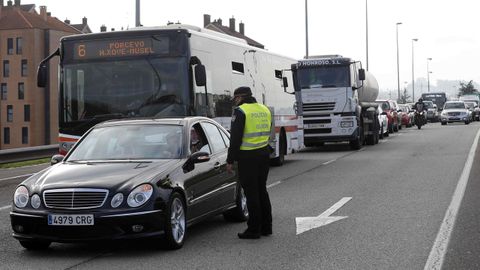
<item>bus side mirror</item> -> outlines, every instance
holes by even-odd
[[[47,66],[44,64],[40,64],[37,71],[37,86],[40,87],[44,87],[46,86],[47,76]]]
[[[206,84],[206,71],[205,66],[201,64],[197,64],[195,67],[195,77],[196,85],[199,86],[205,86]]]
[[[359,79],[362,81],[366,79],[365,70],[363,69],[359,69]]]

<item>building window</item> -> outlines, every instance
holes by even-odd
[[[28,144],[28,127],[22,127],[22,144]]]
[[[4,130],[4,144],[10,144],[10,129],[9,127],[5,127]]]
[[[9,61],[8,60],[4,60],[3,63],[3,77],[9,77],[10,69]]]
[[[11,55],[12,54],[14,53],[13,44],[13,38],[8,38],[7,41],[7,54]]]
[[[7,105],[7,122],[13,122],[13,105]]]
[[[16,40],[16,53],[18,54],[22,54],[23,48],[23,39],[21,37],[17,37]]]
[[[7,96],[8,92],[7,85],[6,83],[2,83],[0,89],[1,87],[1,100],[7,100]]]
[[[30,120],[30,105],[24,105],[24,120],[25,122],[29,122]]]
[[[18,83],[18,98],[19,100],[23,100],[24,98],[25,93],[24,90],[24,83]]]
[[[21,76],[26,76],[28,75],[27,70],[27,61],[26,59],[22,59],[21,62]]]

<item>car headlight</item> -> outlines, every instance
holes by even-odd
[[[19,186],[16,190],[14,194],[14,203],[17,207],[22,208],[26,207],[27,204],[29,200],[29,194],[28,189],[24,186]]]
[[[41,204],[41,200],[39,195],[38,194],[34,194],[31,199],[31,205],[34,209],[38,209],[39,208]]]
[[[127,199],[127,202],[130,207],[138,207],[142,205],[150,198],[153,193],[153,189],[152,185],[148,184],[144,184],[135,188],[129,195]]]
[[[121,204],[123,201],[124,197],[122,193],[118,193],[112,198],[111,203],[112,208],[116,208],[121,205]]]

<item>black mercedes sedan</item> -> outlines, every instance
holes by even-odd
[[[81,242],[95,240],[143,238],[164,235],[161,239],[172,249],[180,248],[184,244],[188,226],[209,217],[223,213],[227,220],[244,221],[249,217],[245,197],[239,183],[238,174],[228,174],[226,168],[226,157],[229,144],[229,133],[215,121],[201,116],[172,119],[144,119],[108,121],[95,126],[82,137],[65,157],[57,155],[52,158],[52,166],[23,181],[15,190],[10,218],[14,236],[26,249],[45,249],[53,242]]]

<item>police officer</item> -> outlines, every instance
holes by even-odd
[[[227,171],[233,174],[233,165],[234,161],[238,161],[238,166],[240,182],[245,194],[249,213],[249,218],[247,224],[247,228],[243,233],[238,233],[238,237],[242,239],[258,239],[262,235],[267,236],[272,234],[272,220],[271,205],[266,185],[269,169],[269,159],[270,151],[269,140],[271,128],[271,114],[269,110],[265,105],[259,104],[253,96],[250,87],[239,87],[234,92],[234,96],[233,100],[235,107],[232,117],[231,128],[231,136],[230,145],[227,158]]]

